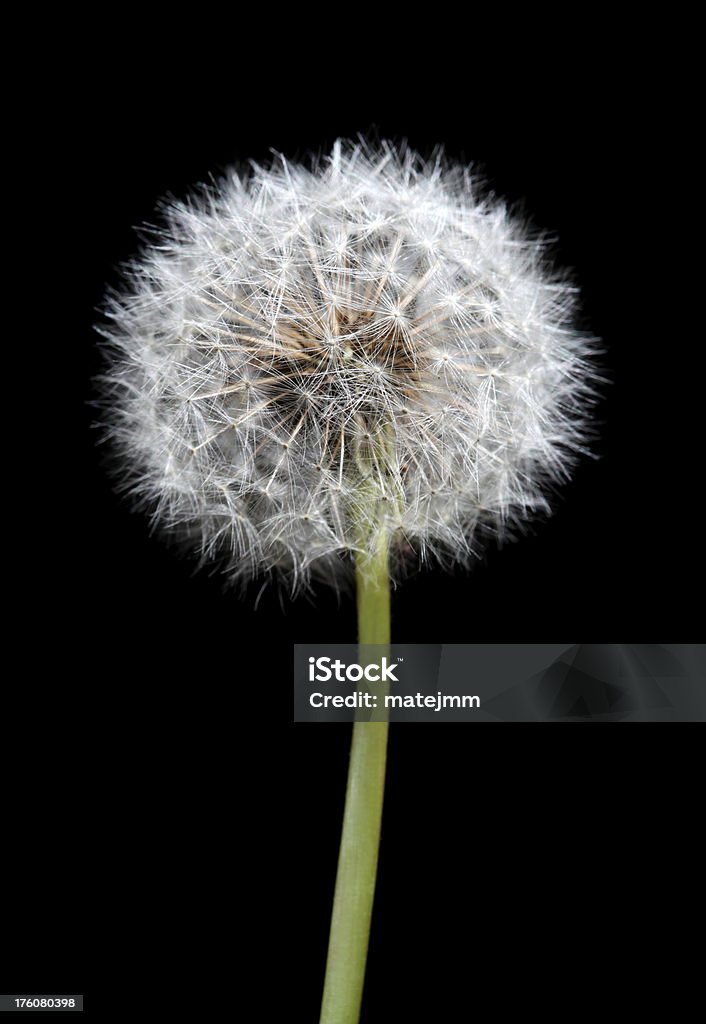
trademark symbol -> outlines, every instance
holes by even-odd
[[[402,662],[404,661],[404,657],[397,657],[396,659],[398,663]]]

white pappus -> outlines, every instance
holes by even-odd
[[[405,147],[338,142],[329,156],[300,167],[277,157],[272,165],[229,176],[185,202],[165,206],[163,227],[130,269],[128,285],[107,304],[108,364],[102,380],[105,425],[124,459],[124,485],[158,522],[199,550],[204,559],[217,558],[232,582],[273,574],[295,591],[317,577],[337,585],[349,575],[353,552],[376,545],[381,530],[389,540],[392,578],[425,561],[468,564],[487,534],[505,535],[536,510],[547,510],[547,488],[566,477],[584,441],[593,386],[592,341],[573,327],[574,288],[546,264],[544,243],[478,186],[470,169],[450,164],[439,154],[427,162]]]

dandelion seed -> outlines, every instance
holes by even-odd
[[[351,553],[384,529],[389,536],[390,572],[396,579],[417,562],[468,563],[487,535],[511,533],[531,510],[546,507],[546,487],[564,478],[584,444],[587,403],[592,394],[591,341],[572,328],[573,288],[546,266],[543,245],[497,201],[486,198],[469,172],[438,160],[428,163],[409,150],[337,142],[330,156],[309,167],[291,165],[281,158],[242,177],[233,174],[191,200],[165,208],[165,227],[132,268],[130,287],[107,308],[111,362],[102,380],[110,435],[125,456],[126,488],[171,532],[185,537],[208,559],[220,554],[226,574],[233,582],[264,574],[279,576],[294,591],[316,577],[337,585],[352,571]],[[345,513],[345,493],[354,494],[363,477],[380,500],[356,507],[357,522]]]

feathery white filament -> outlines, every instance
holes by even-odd
[[[346,574],[352,551],[383,528],[390,537],[393,572],[432,558],[448,563],[468,562],[484,533],[503,534],[545,504],[546,485],[564,478],[582,444],[593,377],[590,341],[572,328],[573,288],[545,268],[541,241],[531,239],[500,202],[479,195],[470,171],[384,144],[373,150],[363,144],[337,143],[329,157],[311,167],[289,165],[284,159],[240,177],[236,173],[187,202],[170,205],[165,227],[132,269],[131,288],[107,308],[112,361],[103,381],[109,431],[126,458],[128,488],[161,523],[193,543],[205,558],[220,557],[233,581],[275,572],[295,591],[314,576],[336,583]]]

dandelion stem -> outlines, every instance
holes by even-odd
[[[379,710],[369,721],[357,720],[354,724],[344,816],[331,926],[321,1017],[321,1024],[357,1024],[360,1014],[376,879],[381,827],[388,733],[387,715]],[[390,641],[390,601],[387,534],[381,530],[373,557],[360,555],[357,562],[357,597],[360,655],[360,664],[379,659]],[[376,691],[379,705],[385,701],[379,687]]]

